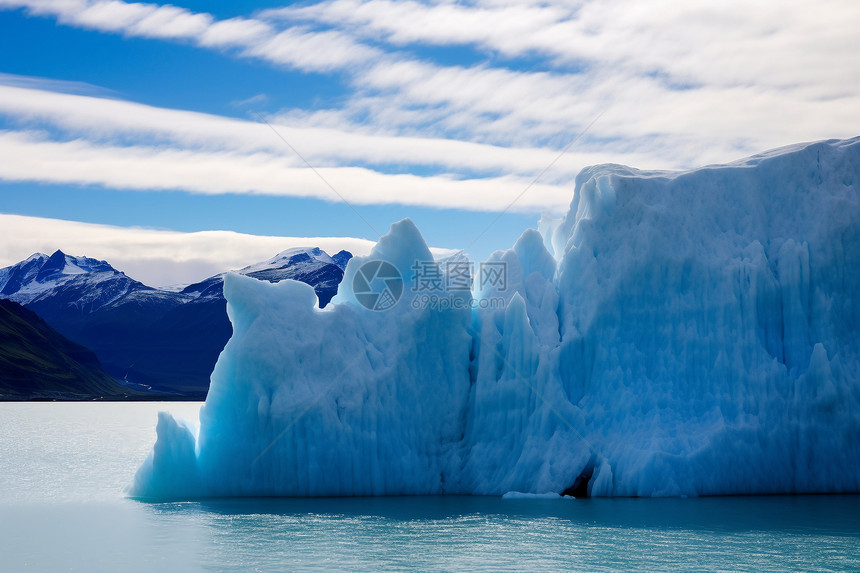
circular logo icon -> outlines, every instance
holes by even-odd
[[[353,292],[358,302],[367,309],[375,311],[383,311],[389,309],[397,303],[403,292],[403,279],[397,268],[386,261],[375,260],[366,262],[359,267],[353,279]]]

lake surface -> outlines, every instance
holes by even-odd
[[[165,409],[186,420],[196,420],[200,403],[0,403],[0,571],[141,571],[424,570],[570,570],[831,571],[860,570],[860,496],[736,497],[691,499],[509,499],[473,497],[212,500],[176,503],[148,504],[126,499],[124,490],[155,441],[156,412]]]

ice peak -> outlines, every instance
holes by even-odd
[[[549,252],[546,247],[543,236],[535,229],[527,229],[521,236],[516,243],[513,248],[519,259],[523,272],[523,278],[527,277],[533,272],[539,272],[547,281],[552,281],[556,268],[556,264],[555,260]]]
[[[410,273],[415,261],[433,261],[434,259],[420,231],[410,218],[406,218],[391,225],[389,232],[383,236],[372,250],[370,256],[390,262],[405,276]]]
[[[387,272],[398,275],[405,285],[411,284],[417,263],[435,261],[419,230],[411,219],[407,218],[391,225],[389,232],[380,238],[369,255],[352,257],[347,264],[344,272],[344,276],[338,288],[338,294],[333,298],[333,302],[349,302],[365,307],[365,303],[359,302],[355,295],[354,285],[358,280],[359,287],[370,287],[364,284],[364,278],[356,276],[362,266],[368,263],[386,262],[389,266]],[[396,274],[390,267],[396,268]],[[377,269],[373,269],[374,276]]]

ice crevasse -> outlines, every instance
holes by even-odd
[[[441,293],[455,303],[442,307],[416,303],[416,262],[433,260],[418,230],[409,219],[394,224],[369,255],[350,260],[336,298],[321,311],[312,287],[289,280],[274,284],[228,274],[224,287],[234,332],[212,372],[210,392],[200,412],[199,429],[160,413],[155,446],[136,476],[130,493],[138,498],[169,499],[211,496],[270,496],[548,493],[576,490],[594,496],[649,496],[860,491],[860,138],[785,147],[735,163],[682,172],[645,172],[617,165],[592,166],[579,173],[568,215],[525,232],[511,250],[494,252],[489,262],[504,263],[507,284]],[[371,260],[392,264],[403,278],[402,296],[390,310],[369,311],[355,295],[356,273]],[[471,300],[504,299],[503,304],[482,309]]]

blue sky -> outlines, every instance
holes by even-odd
[[[432,247],[467,250],[476,260],[512,244],[525,228],[535,226],[542,213],[562,217],[572,196],[574,175],[589,163],[616,162],[647,169],[681,169],[730,160],[796,141],[855,136],[860,132],[860,7],[852,1],[731,3],[714,1],[638,3],[628,0],[558,2],[333,0],[319,3],[176,2],[170,5],[101,0],[0,0],[0,226],[0,265],[11,264],[37,250],[62,250],[103,258],[149,284],[179,283],[256,261],[311,238],[334,237],[326,246],[363,250],[399,218],[412,217]]]

